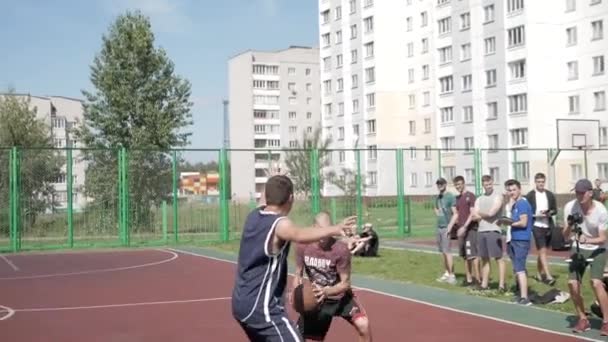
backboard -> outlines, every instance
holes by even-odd
[[[560,150],[585,149],[595,149],[599,147],[600,124],[599,120],[583,119],[556,119],[557,135],[557,149]]]

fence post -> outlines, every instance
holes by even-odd
[[[310,160],[311,186],[312,214],[315,215],[320,212],[320,195],[319,172],[319,164],[318,162],[319,154],[317,149],[312,149],[310,152]]]
[[[400,148],[396,150],[396,159],[397,193],[398,219],[398,232],[400,236],[405,236],[405,209],[404,186],[404,176],[403,153],[403,149]]]
[[[121,229],[121,237],[123,245],[127,246],[130,244],[129,237],[129,220],[128,216],[129,208],[129,204],[128,200],[129,196],[129,190],[127,172],[128,168],[127,155],[126,149],[122,146],[119,154],[120,194],[120,209],[121,217],[120,221]]]
[[[229,209],[228,205],[229,203],[228,198],[227,167],[226,169],[227,157],[227,153],[225,149],[221,149],[219,157],[220,184],[220,223],[221,227],[220,231],[221,235],[221,241],[226,242],[229,240]]]
[[[335,197],[332,197],[330,200],[330,207],[331,215],[331,219],[334,224],[336,224],[337,220],[337,214],[336,201]]]
[[[68,238],[68,243],[70,248],[73,248],[74,244],[73,209],[73,150],[70,148],[66,150],[67,154],[67,166],[66,164],[67,172],[67,194],[68,206],[67,210]]]
[[[358,149],[355,151],[356,155],[357,172],[356,176],[357,198],[356,197],[357,211],[357,229],[361,228],[363,224],[363,213],[362,192],[361,169],[361,164],[360,155],[361,151]]]
[[[165,244],[168,242],[168,232],[167,223],[168,225],[167,218],[167,203],[165,199],[164,201],[163,199],[161,208],[162,214],[162,226],[163,240]]]
[[[9,197],[10,205],[9,203],[10,211],[10,229],[9,227],[12,250],[14,252],[19,251],[20,247],[19,201],[20,200],[19,187],[19,155],[17,147],[12,147],[10,154],[10,170],[9,177],[10,193]]]
[[[174,149],[172,152],[172,184],[173,206],[173,220],[174,240],[176,244],[179,238],[178,235],[178,188],[177,161],[177,153]]]

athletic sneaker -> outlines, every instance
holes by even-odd
[[[531,306],[532,304],[532,302],[527,298],[520,298],[517,303],[517,304],[527,306]]]
[[[590,327],[590,322],[586,319],[579,319],[577,323],[573,329],[571,330],[575,333],[582,333],[586,331],[590,330],[591,326]]]
[[[457,284],[457,281],[455,275],[452,275],[448,276],[448,277],[446,281],[447,283],[453,285]]]
[[[446,282],[449,277],[449,274],[448,273],[444,273],[441,277],[437,278],[436,281],[441,282]]]

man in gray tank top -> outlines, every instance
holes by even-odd
[[[475,211],[473,214],[473,219],[478,222],[478,254],[481,259],[481,281],[480,290],[487,290],[488,286],[490,270],[490,258],[494,258],[498,264],[499,272],[499,291],[506,291],[505,286],[505,264],[503,258],[503,241],[501,233],[501,228],[498,224],[498,220],[503,214],[503,197],[498,191],[494,190],[492,177],[485,174],[482,178],[482,184],[485,192],[478,197],[475,203]]]

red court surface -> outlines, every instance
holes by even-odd
[[[231,316],[230,301],[235,265],[231,263],[188,254],[160,250],[145,250],[6,255],[0,257],[0,341],[59,341],[64,342],[135,341],[246,341],[247,339]],[[454,342],[484,339],[494,342],[509,341],[561,342],[578,340],[573,337],[561,335],[447,310],[363,290],[358,290],[358,295],[371,320],[375,341],[436,341],[447,340]],[[355,341],[356,337],[351,327],[337,318],[326,341]],[[292,320],[297,317],[290,311]]]

